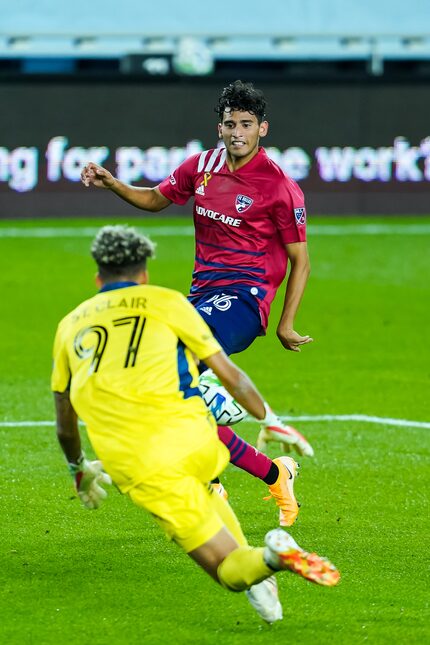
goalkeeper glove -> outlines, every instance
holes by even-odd
[[[281,449],[287,452],[292,448],[296,450],[298,454],[312,457],[314,454],[313,448],[304,436],[291,426],[285,425],[265,402],[266,417],[259,421],[261,428],[257,441],[257,449],[264,452],[267,448],[268,441],[279,441],[281,445]]]
[[[101,461],[88,461],[82,453],[76,463],[68,463],[69,472],[74,479],[76,489],[79,497],[84,506],[89,509],[97,509],[107,496],[107,492],[102,488],[100,484],[111,484],[112,481],[109,475],[103,471]]]

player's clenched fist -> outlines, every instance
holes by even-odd
[[[115,178],[113,176],[109,171],[102,167],[94,163],[90,162],[83,169],[81,173],[81,180],[84,185],[88,187],[92,184],[98,188],[111,188],[115,182]]]

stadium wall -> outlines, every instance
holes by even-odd
[[[188,154],[217,145],[215,104],[221,87],[208,81],[129,81],[45,81],[2,82],[0,157],[0,218],[12,218],[75,216],[129,216],[134,209],[105,191],[84,188],[79,182],[80,169],[88,160],[99,161],[125,181],[139,185],[154,185],[171,172]],[[258,82],[268,98],[270,130],[264,144],[274,159],[299,182],[307,197],[308,211],[317,214],[428,214],[430,210],[430,131],[428,117],[430,86],[423,84],[327,82],[308,84],[302,82],[270,83]],[[170,214],[189,213],[189,207],[179,208],[171,206]]]

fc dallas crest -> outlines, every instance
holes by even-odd
[[[239,194],[236,198],[235,206],[238,213],[242,213],[248,209],[253,203],[253,200],[249,197],[245,195]]]

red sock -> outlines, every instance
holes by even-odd
[[[230,462],[236,466],[246,471],[254,476],[263,480],[266,478],[272,466],[272,460],[264,454],[260,452],[237,435],[233,431],[229,426],[218,426],[218,434],[220,439],[226,446],[230,452]]]

